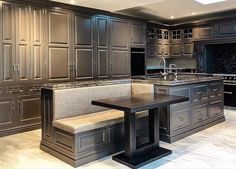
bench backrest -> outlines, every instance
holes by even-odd
[[[131,94],[131,83],[126,83],[128,84],[120,84],[101,86],[85,87],[68,89],[60,90],[54,90],[53,97],[53,119],[56,120],[64,118],[87,114],[100,111],[107,110],[107,108],[92,105],[91,102],[93,100],[109,98],[113,97],[126,96],[130,96]]]

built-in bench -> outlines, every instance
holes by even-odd
[[[121,111],[95,106],[91,104],[92,100],[123,96],[129,96],[133,94],[147,93],[154,92],[154,88],[152,84],[133,84],[129,81],[124,83],[104,85],[96,85],[84,87],[66,88],[42,88],[42,134],[41,149],[55,156],[73,166],[76,167],[111,154],[123,150],[123,138],[124,130],[123,121],[124,113]],[[148,127],[148,123],[146,117],[147,113],[139,112],[136,117],[137,121],[136,126],[138,143],[140,144],[148,141],[147,133]]]

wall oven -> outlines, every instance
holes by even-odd
[[[236,99],[235,101],[236,97],[236,75],[224,75],[224,105],[227,106],[236,107]]]

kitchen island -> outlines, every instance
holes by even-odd
[[[224,111],[223,78],[218,76],[206,75],[180,75],[176,76],[172,75],[168,75],[165,81],[161,76],[155,75],[132,79],[132,83],[153,84],[154,88],[154,92],[160,94],[165,94],[189,97],[189,101],[182,103],[171,105],[170,108],[166,107],[162,108],[160,115],[160,136],[161,140],[171,143],[202,130],[217,124],[221,122],[225,121]]]

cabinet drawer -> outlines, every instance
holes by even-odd
[[[209,84],[209,97],[212,98],[219,96],[222,96],[223,94],[223,83],[211,83],[213,84]]]
[[[105,127],[104,129],[102,128],[103,129],[99,129],[91,131],[87,133],[81,134],[77,136],[78,141],[77,146],[78,152],[86,151],[90,151],[95,150],[98,148],[107,144],[107,138],[106,140],[107,134]]]
[[[218,101],[210,103],[209,108],[209,116],[212,117],[220,115],[224,114],[223,113],[223,101]]]
[[[184,87],[182,88],[178,88],[172,89],[171,94],[171,95],[180,96],[184,96],[189,98],[189,101],[190,99],[190,87]],[[181,106],[181,107],[185,107],[189,105],[190,103],[191,102],[190,101],[184,102],[176,104],[172,104],[170,107],[174,109]]]
[[[207,111],[207,106],[203,106],[205,107],[194,107],[192,111],[192,122],[193,124],[198,123],[202,121],[207,119],[208,118]]]
[[[180,110],[174,110],[176,111],[172,110],[171,112],[172,124],[172,129],[173,131],[176,130],[186,127],[189,125],[190,125],[190,112],[189,114],[190,110],[188,109],[184,109]]]
[[[194,106],[195,105],[206,104],[208,100],[207,85],[200,85],[202,86],[197,86],[193,87],[192,98]]]

